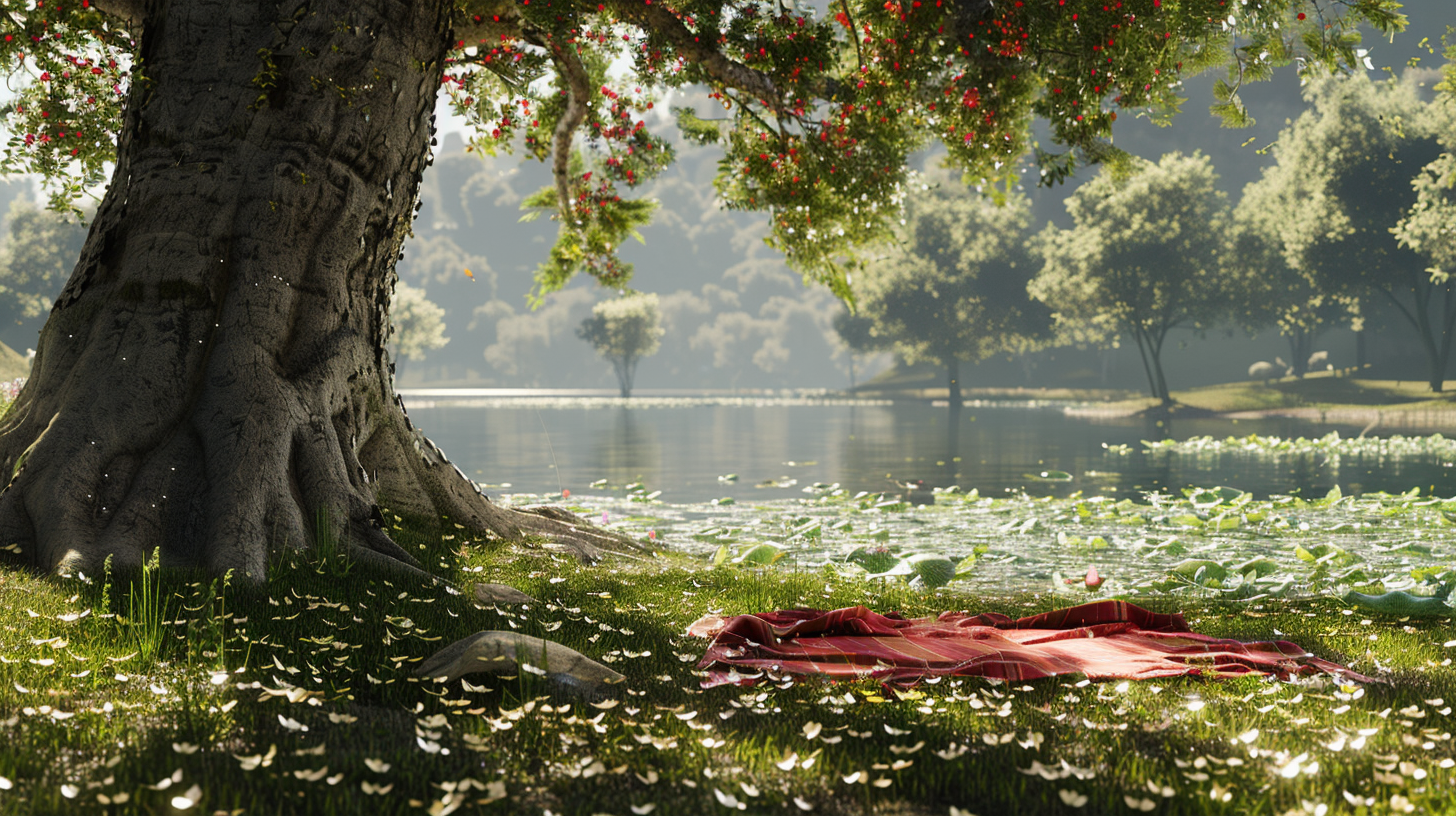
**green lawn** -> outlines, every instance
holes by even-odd
[[[1083,600],[1078,595],[910,590],[904,583],[868,581],[836,565],[712,566],[706,554],[583,567],[542,549],[487,548],[460,532],[443,540],[420,535],[406,520],[395,533],[439,573],[461,586],[483,577],[512,584],[542,601],[518,610],[478,609],[450,589],[376,574],[346,562],[280,564],[267,590],[168,576],[153,591],[150,613],[136,588],[97,575],[50,581],[11,570],[0,572],[0,720],[9,738],[0,747],[0,812],[19,813],[598,813],[1180,813],[1398,812],[1456,811],[1450,714],[1456,703],[1455,632],[1447,619],[1407,620],[1354,611],[1330,596],[1224,601],[1226,585],[1183,582],[1187,591],[1143,592],[1136,600],[1158,611],[1183,610],[1199,632],[1250,639],[1285,638],[1389,681],[1366,687],[1259,679],[1092,683],[1073,677],[1007,685],[972,679],[943,680],[898,697],[869,682],[829,685],[811,681],[701,690],[694,668],[705,644],[682,633],[703,612],[857,604],[921,615],[957,607],[1024,615]],[[414,678],[411,666],[449,642],[487,628],[549,637],[606,662],[629,678],[618,700],[593,704],[564,695],[529,673],[504,680],[480,674],[448,686]],[[926,511],[900,506],[867,510],[847,499],[835,512],[906,517],[893,536],[910,535]],[[1046,535],[1082,531],[1076,515],[1045,513]],[[932,512],[959,512],[976,500],[946,495]],[[1438,531],[1441,506],[1431,505],[1424,526]]]
[[[1398,410],[1449,408],[1456,418],[1455,396],[1449,391],[1439,394],[1431,392],[1427,384],[1419,381],[1376,380],[1336,375],[1331,372],[1315,372],[1303,378],[1285,378],[1264,382],[1255,381],[1230,383],[1172,391],[1174,400],[1185,405],[1219,413],[1296,408],[1378,408]],[[1150,398],[1135,398],[1112,403],[1131,412],[1154,405]]]

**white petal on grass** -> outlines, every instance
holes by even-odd
[[[795,797],[793,800],[794,804],[801,810],[806,812],[813,810],[813,805],[800,797]]]
[[[12,789],[14,783],[6,777],[0,776],[0,791]]]
[[[1237,740],[1238,740],[1246,744],[1250,744],[1257,740],[1260,734],[1260,730],[1257,728],[1253,728],[1238,735]]]
[[[637,816],[646,816],[651,813],[656,809],[656,803],[647,803],[642,805],[631,805],[630,808],[631,812]]]
[[[391,769],[391,764],[381,759],[365,758],[364,763],[370,770],[376,773],[384,773]]]
[[[214,672],[209,679],[211,684],[216,685],[221,685],[227,681],[229,677],[228,672]]]
[[[394,783],[383,785],[376,785],[367,781],[361,781],[361,788],[365,794],[369,794],[386,795],[394,788]]]
[[[713,789],[716,800],[723,806],[731,809],[746,810],[746,804],[742,803],[734,795],[725,793],[718,788]]]
[[[295,720],[280,714],[277,715],[280,725],[290,731],[297,731],[308,732],[308,727]]]
[[[179,810],[184,810],[189,809],[198,803],[201,800],[202,792],[199,785],[194,784],[182,795],[176,796],[171,799],[171,806]]]
[[[184,742],[180,743],[174,742],[171,747],[174,752],[185,755],[195,754],[199,750],[199,746],[194,744]]]
[[[1074,808],[1081,808],[1087,803],[1088,797],[1074,790],[1064,789],[1058,791],[1060,800],[1065,804]]]
[[[802,732],[805,739],[811,740],[817,737],[822,730],[822,724],[812,721],[805,723],[802,727]]]
[[[64,784],[60,786],[60,791],[63,797],[70,799],[74,799],[79,793],[79,789],[77,786],[69,784]]]
[[[1152,811],[1156,806],[1156,802],[1149,798],[1141,798],[1130,795],[1125,795],[1124,800],[1128,807],[1136,811],[1147,812]]]
[[[791,771],[798,763],[798,756],[797,752],[792,752],[781,761],[775,763],[776,767],[783,771]]]

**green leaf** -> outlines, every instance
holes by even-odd
[[[763,543],[744,550],[737,557],[733,559],[734,563],[759,565],[764,566],[772,565],[784,556],[785,550],[773,544]]]
[[[948,584],[956,577],[957,565],[947,557],[935,554],[921,554],[910,556],[905,561],[925,586],[932,589]]]
[[[880,574],[888,572],[901,560],[899,556],[884,548],[861,548],[853,551],[848,555],[846,560],[862,567],[868,572],[874,574]]]

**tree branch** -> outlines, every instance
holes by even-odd
[[[776,109],[781,108],[780,90],[768,75],[728,58],[710,42],[692,32],[676,14],[659,4],[647,4],[630,0],[613,0],[608,5],[620,19],[634,24],[646,31],[667,38],[684,58],[700,67],[716,83],[751,95]]]
[[[93,0],[92,6],[107,16],[115,18],[129,29],[142,23],[144,14],[144,0]]]
[[[591,94],[590,79],[582,62],[569,46],[553,42],[547,47],[528,34],[528,40],[549,50],[551,60],[565,81],[567,96],[566,107],[553,132],[553,152],[552,171],[557,193],[561,217],[566,220],[574,209],[572,200],[569,174],[571,150],[575,132],[579,128],[587,113],[587,101]]]

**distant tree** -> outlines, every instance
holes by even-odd
[[[1290,374],[1303,377],[1317,337],[1326,328],[1348,324],[1358,329],[1363,324],[1358,297],[1327,290],[1311,275],[1289,263],[1278,224],[1282,216],[1279,191],[1287,182],[1278,166],[1266,168],[1261,179],[1246,186],[1232,216],[1228,232],[1228,246],[1222,257],[1234,301],[1233,320],[1252,333],[1273,326],[1290,343]]]
[[[578,336],[592,345],[600,355],[611,361],[619,384],[621,397],[630,398],[637,362],[642,358],[658,352],[663,332],[658,297],[655,293],[636,293],[595,304],[590,317],[583,321],[577,331]]]
[[[1350,77],[1312,80],[1305,92],[1310,108],[1280,134],[1274,148],[1278,181],[1268,213],[1279,232],[1289,264],[1330,294],[1384,300],[1413,329],[1426,360],[1431,391],[1442,391],[1456,319],[1456,284],[1448,275],[1431,272],[1440,251],[1439,165],[1442,109],[1449,127],[1449,102],[1423,103],[1413,82],[1394,80],[1375,82],[1358,73]],[[1429,179],[1426,209],[1417,209],[1422,175]],[[1402,223],[1407,228],[1399,238],[1395,231]]]
[[[1434,278],[1443,282],[1456,273],[1456,154],[1446,152],[1426,166],[1412,182],[1417,201],[1393,231],[1399,243],[1429,258],[1434,265],[1427,270]]]
[[[450,341],[445,335],[444,309],[427,298],[425,290],[400,281],[396,285],[390,315],[393,332],[392,341],[395,348],[396,370],[396,381],[401,376],[402,359],[419,361],[424,358],[428,351],[444,347]]]
[[[13,201],[8,212],[8,235],[0,251],[0,318],[7,327],[47,314],[69,276],[86,238],[87,229],[74,216],[41,209],[29,197],[23,196]]]
[[[859,311],[869,320],[870,347],[891,349],[909,363],[928,362],[944,367],[952,413],[961,407],[960,363],[983,361],[997,354],[1028,351],[1043,339],[1050,324],[1049,311],[1028,296],[1026,287],[1036,268],[1025,248],[1030,208],[1026,197],[1014,191],[1000,196],[1001,202],[982,196],[943,176],[936,176],[907,197],[904,225],[895,231],[900,244],[877,263],[867,265],[854,284]]]
[[[874,320],[861,312],[850,311],[846,308],[838,312],[832,320],[832,325],[837,335],[849,351],[851,390],[856,386],[855,365],[855,355],[878,350],[882,346],[873,333]]]
[[[1172,403],[1160,357],[1168,334],[1175,327],[1204,328],[1228,315],[1230,286],[1218,256],[1228,215],[1224,195],[1215,187],[1216,175],[1207,156],[1169,153],[1156,164],[1138,159],[1126,175],[1107,168],[1075,191],[1065,202],[1076,226],[1064,231],[1049,224],[1039,238],[1045,265],[1029,287],[1033,295],[1051,308],[1065,337],[1081,342],[1116,343],[1119,337],[1131,336],[1139,351],[1153,396],[1166,406]]]

